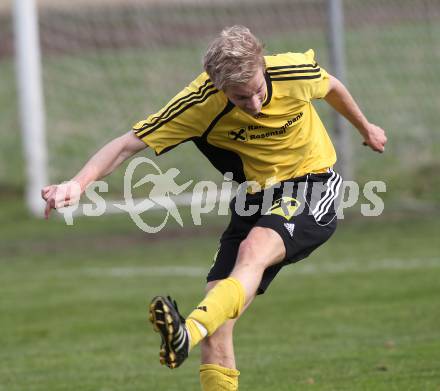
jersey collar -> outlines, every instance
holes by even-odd
[[[266,98],[263,104],[263,107],[268,105],[270,103],[272,96],[272,85],[270,77],[266,70],[265,69],[264,76],[266,81],[266,85],[267,89]]]

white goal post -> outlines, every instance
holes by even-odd
[[[44,211],[40,193],[42,187],[48,184],[47,151],[45,133],[45,115],[42,82],[41,65],[41,58],[39,40],[38,20],[35,0],[14,0],[14,32],[15,36],[17,81],[22,135],[26,172],[26,184],[25,195],[27,207],[33,215],[41,217]]]

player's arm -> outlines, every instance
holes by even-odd
[[[329,90],[324,99],[337,111],[341,114],[357,129],[364,139],[364,144],[370,146],[371,149],[378,152],[384,152],[387,139],[383,129],[369,122],[366,118],[345,86],[336,78],[330,75],[330,83]]]
[[[123,135],[114,139],[108,143],[92,156],[92,157],[78,173],[76,176],[66,183],[55,185],[50,185],[42,189],[42,197],[46,201],[45,216],[47,219],[51,210],[74,204],[79,201],[80,196],[89,184],[110,174],[126,160],[141,150],[146,148],[146,144],[136,137],[136,135],[131,131]]]

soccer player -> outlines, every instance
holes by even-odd
[[[193,347],[201,343],[200,381],[203,391],[237,390],[239,373],[236,367],[232,337],[235,322],[256,296],[263,293],[282,267],[305,258],[331,236],[336,227],[336,202],[342,179],[332,168],[336,161],[336,154],[326,130],[312,104],[313,99],[323,99],[352,123],[372,150],[382,153],[387,140],[384,131],[367,120],[343,84],[317,64],[312,49],[304,53],[286,53],[264,56],[262,44],[245,26],[225,28],[211,44],[204,57],[204,72],[178,94],[161,111],[134,125],[132,131],[112,141],[95,154],[78,174],[67,184],[47,186],[42,191],[48,217],[50,210],[77,202],[80,196],[72,190],[79,185],[80,193],[92,182],[109,174],[125,160],[147,146],[151,147],[159,156],[184,142],[193,141],[197,147],[221,173],[231,172],[238,183],[247,183],[245,194],[238,195],[231,203],[231,222],[222,236],[215,261],[207,277],[207,295],[185,319],[181,316],[174,301],[169,297],[157,296],[150,303],[150,319],[161,338],[160,358],[162,363],[173,369],[182,364]]]

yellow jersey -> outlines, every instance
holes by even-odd
[[[265,56],[267,93],[261,112],[255,116],[249,115],[230,102],[224,93],[216,89],[206,73],[202,73],[190,84],[173,98],[162,110],[135,124],[133,128],[135,134],[159,155],[168,151],[184,142],[193,141],[198,148],[221,173],[232,172],[234,180],[240,183],[246,181],[256,181],[262,187],[310,173],[321,173],[333,166],[336,161],[335,150],[325,128],[312,104],[312,100],[325,97],[329,88],[329,77],[327,72],[316,63],[313,50],[302,53],[287,53]]]

